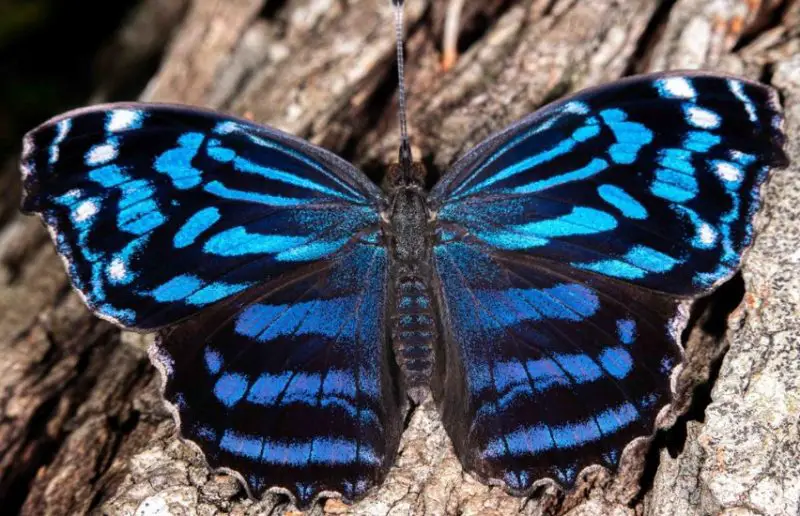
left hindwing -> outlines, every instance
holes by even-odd
[[[197,109],[155,104],[116,104],[73,111],[43,124],[26,135],[22,163],[25,196],[22,210],[39,213],[48,226],[74,285],[97,314],[129,328],[150,329],[174,323],[234,294],[329,256],[377,226],[381,193],[360,171],[331,153],[276,130]]]
[[[182,433],[201,446],[210,465],[227,467],[240,474],[258,498],[268,490],[289,491],[299,508],[307,508],[320,493],[339,492],[348,502],[362,497],[366,491],[382,481],[393,462],[402,429],[404,399],[399,380],[393,374],[391,347],[387,339],[388,252],[381,246],[357,242],[289,280],[263,284],[207,309],[202,315],[160,332],[154,350],[166,376],[165,397],[175,406]]]

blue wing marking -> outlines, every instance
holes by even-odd
[[[585,124],[574,131],[570,137],[561,141],[551,148],[505,168],[497,174],[462,193],[468,195],[484,189],[493,184],[524,172],[544,163],[551,161],[555,158],[571,152],[579,142],[587,141],[599,134],[598,122],[597,118],[589,118]],[[542,128],[538,127],[510,142],[496,153],[495,158],[516,147],[523,140],[541,132]],[[575,171],[576,175],[582,177],[582,174],[591,174],[593,170],[602,166],[598,162],[587,171]],[[488,166],[494,160],[490,158],[484,166]],[[530,184],[529,188],[542,188]],[[481,172],[478,170],[475,175]],[[463,184],[467,184],[466,180]]]
[[[247,390],[248,384],[247,377],[242,374],[236,373],[224,373],[217,381],[214,387],[214,393],[217,399],[227,407],[232,407],[238,403],[242,398]]]
[[[191,216],[178,231],[173,239],[173,245],[177,248],[184,248],[193,244],[197,239],[201,235],[212,227],[221,217],[219,209],[214,207],[208,207],[200,210]]]
[[[204,190],[223,199],[243,201],[262,204],[269,206],[277,206],[284,207],[301,206],[307,204],[312,204],[311,200],[282,196],[256,193],[252,192],[229,188],[219,181],[214,180],[204,186]]]
[[[603,120],[613,132],[616,142],[610,146],[608,151],[613,161],[618,164],[631,164],[636,161],[639,151],[646,145],[653,141],[653,132],[644,125],[640,123],[629,121],[626,113],[619,109],[605,109],[600,114]]]
[[[156,158],[154,165],[155,170],[170,177],[174,187],[182,190],[196,187],[202,183],[202,170],[192,166],[192,162],[196,157],[206,138],[205,134],[194,132],[188,132],[179,136],[176,147],[168,150]]]
[[[557,448],[566,449],[574,448],[587,443],[598,440],[604,435],[611,435],[639,419],[638,412],[633,404],[627,402],[616,407],[602,412],[591,420],[554,427],[539,425],[522,428],[511,433],[504,438],[492,440],[482,452],[483,456],[487,458],[502,458],[509,455],[516,456],[523,456],[532,453],[541,452]]]
[[[587,165],[578,169],[550,178],[536,181],[514,188],[512,191],[517,194],[529,194],[549,189],[561,185],[580,180],[588,179],[607,169],[609,165],[607,161],[601,158],[595,158]]]
[[[278,305],[254,304],[243,311],[236,321],[236,333],[262,341],[269,341],[281,335],[294,334],[316,334],[332,337],[352,337],[356,329],[352,321],[356,299],[348,297]]]
[[[636,322],[631,319],[622,319],[617,321],[617,334],[620,342],[629,345],[633,343],[636,337]]]
[[[615,208],[624,216],[629,218],[641,220],[646,219],[648,215],[646,208],[639,202],[621,188],[613,185],[605,184],[597,188],[598,193],[602,199]]]
[[[574,235],[585,235],[610,231],[617,227],[617,221],[615,217],[605,212],[596,209],[578,206],[572,209],[570,213],[559,217],[518,225],[508,225],[503,231],[482,231],[475,233],[487,242],[503,249],[514,250],[525,249],[547,245],[552,238]]]
[[[308,242],[308,237],[303,237],[280,235],[268,235],[248,232],[246,227],[238,226],[213,235],[205,243],[203,248],[204,252],[220,256],[240,256],[250,254],[276,254]]]
[[[601,273],[613,277],[625,279],[642,279],[650,273],[666,273],[682,261],[680,260],[645,246],[633,246],[620,260],[605,260],[587,263],[573,262],[573,266],[583,269]]]

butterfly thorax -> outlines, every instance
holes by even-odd
[[[391,254],[390,268],[393,305],[392,336],[395,358],[402,371],[408,393],[415,402],[421,402],[426,394],[434,362],[433,347],[436,335],[430,289],[430,254],[432,234],[423,181],[424,169],[421,164],[414,164],[408,169],[404,170],[399,166],[392,167],[388,175],[389,183],[389,208],[385,216]]]

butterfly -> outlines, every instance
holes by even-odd
[[[165,378],[164,393],[186,438],[198,444],[210,464],[237,474],[255,496],[269,490],[289,493],[301,508],[332,492],[351,503],[382,482],[394,460],[410,399],[419,403],[431,392],[463,468],[483,481],[525,496],[546,478],[569,487],[584,468],[597,464],[613,469],[629,442],[652,435],[672,397],[670,382],[681,363],[680,333],[687,323],[686,302],[709,293],[735,273],[754,237],[753,223],[770,170],[787,165],[779,100],[772,88],[740,78],[700,72],[677,72],[628,78],[557,101],[488,138],[454,163],[429,192],[425,187],[425,170],[403,146],[400,162],[389,168],[386,190],[381,190],[354,166],[323,149],[283,132],[214,112],[183,106],[131,103],[96,106],[67,112],[26,135],[21,163],[24,186],[23,210],[43,217],[74,286],[96,315],[128,329],[158,334],[150,355]]]

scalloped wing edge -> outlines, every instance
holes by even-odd
[[[160,331],[155,334],[155,340],[148,348],[147,353],[152,364],[158,370],[160,377],[159,392],[168,411],[171,415],[176,428],[174,436],[194,450],[202,459],[204,465],[214,474],[220,473],[232,476],[242,487],[250,500],[257,502],[265,501],[269,495],[276,494],[288,497],[291,504],[301,510],[306,510],[323,499],[337,499],[348,505],[352,505],[380,487],[383,483],[390,468],[387,468],[382,478],[368,487],[363,494],[355,498],[347,498],[343,493],[333,490],[319,490],[305,503],[301,502],[301,498],[294,488],[277,485],[271,486],[259,494],[255,493],[243,475],[234,469],[219,465],[212,461],[197,442],[183,435],[183,427],[179,409],[174,400],[165,394],[173,360],[171,356],[161,344],[163,336]],[[396,449],[390,461],[394,465],[394,459],[398,453]]]

